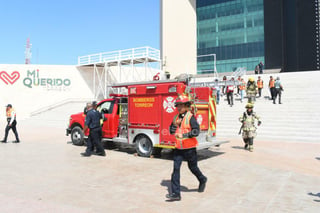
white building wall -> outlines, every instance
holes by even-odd
[[[49,109],[60,104],[76,101],[86,102],[95,100],[100,101],[104,97],[100,95],[96,100],[94,91],[98,86],[98,76],[95,74],[93,66],[85,66],[63,65],[28,65],[22,64],[18,65],[12,64],[0,64],[0,122],[5,120],[5,106],[10,103],[17,112],[18,120],[29,117],[31,113],[35,113],[44,110]],[[133,68],[131,67],[122,67],[120,71],[118,67],[112,67],[108,75],[113,77],[108,84],[114,83],[152,80],[153,76],[160,72],[160,78],[163,79],[163,75],[159,69],[155,69],[140,67]],[[96,79],[94,86],[94,74]]]
[[[170,71],[172,78],[182,73],[197,74],[197,43],[196,0],[161,0],[160,7],[161,8],[160,15],[161,27],[160,31],[161,35],[161,59],[163,63],[163,71]]]
[[[0,64],[0,118],[4,123],[5,117],[5,105],[11,103],[17,112],[18,120],[28,117],[31,113],[44,107],[63,102],[74,100],[93,100],[93,94],[85,79],[76,66],[44,65],[24,65]]]

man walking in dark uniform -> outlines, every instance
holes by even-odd
[[[173,159],[174,161],[174,165],[173,172],[171,178],[171,193],[165,196],[171,201],[177,201],[181,200],[180,189],[180,171],[181,165],[183,160],[187,160],[189,169],[197,178],[199,182],[198,192],[203,192],[205,189],[207,178],[202,173],[198,167],[197,163],[198,163],[196,147],[199,144],[196,138],[199,134],[200,129],[198,124],[195,118],[189,110],[191,103],[186,95],[181,95],[183,96],[178,97],[175,104],[177,108],[179,113],[173,118],[173,122],[170,126],[170,134],[174,134],[176,138],[174,153]]]
[[[18,143],[20,142],[17,130],[16,129],[17,122],[16,119],[16,114],[14,109],[13,109],[11,104],[8,104],[6,107],[7,125],[5,130],[5,134],[4,139],[0,142],[5,143],[7,142],[8,133],[11,128],[14,133],[16,138],[16,140],[12,142],[14,143]]]
[[[96,148],[96,152],[95,154],[100,156],[104,156],[106,155],[103,147],[101,143],[102,134],[102,130],[100,124],[101,114],[97,110],[92,107],[94,106],[90,103],[88,104],[87,105],[87,114],[85,119],[85,123],[83,131],[85,132],[89,127],[90,131],[87,142],[87,147],[85,152],[80,154],[83,156],[86,157],[92,156],[91,155],[93,151],[95,145]]]

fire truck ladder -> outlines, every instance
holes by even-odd
[[[152,73],[152,69],[160,69],[160,51],[156,49],[149,47],[141,47],[139,48],[135,48],[123,50],[108,52],[100,53],[91,55],[83,56],[78,57],[78,66],[92,67],[93,72],[92,83],[94,98],[98,100],[102,99],[107,98],[112,91],[111,84],[115,83],[119,83],[127,81],[141,81],[149,79],[152,79],[153,75]],[[138,67],[144,67],[144,75],[137,71]],[[124,72],[129,71],[129,74]]]

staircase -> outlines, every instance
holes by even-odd
[[[277,73],[260,75],[264,83],[264,88],[262,91],[262,97],[256,99],[254,110],[262,121],[262,125],[258,127],[256,140],[273,141],[300,142],[316,142],[320,143],[320,86],[319,82],[320,76],[320,71],[311,71],[309,72]],[[229,140],[242,137],[238,134],[241,124],[238,119],[246,109],[245,108],[248,99],[244,99],[243,103],[240,102],[240,96],[234,95],[234,107],[230,107],[227,103],[226,95],[220,98],[220,103],[217,107],[217,138]],[[279,76],[285,91],[282,94],[282,104],[278,104],[277,100],[275,105],[269,98],[270,96],[268,85],[270,74],[275,78]],[[244,78],[246,82],[249,76],[254,76],[256,81],[259,75],[246,75]]]

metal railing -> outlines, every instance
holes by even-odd
[[[85,65],[101,63],[110,62],[114,61],[114,62],[127,60],[131,60],[145,58],[151,59],[155,61],[160,61],[160,50],[146,46],[147,47],[143,47],[128,49],[115,51],[107,52],[100,53],[83,56],[78,57],[78,65]]]

